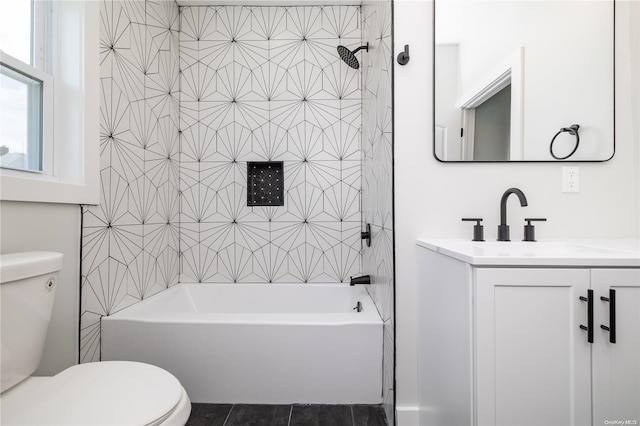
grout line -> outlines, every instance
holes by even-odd
[[[225,426],[226,425],[232,411],[235,406],[235,404],[232,404],[232,405],[223,423],[223,426]]]

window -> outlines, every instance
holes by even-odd
[[[46,29],[51,27],[50,3],[45,1],[31,2],[16,2],[11,12],[0,15],[0,100],[0,167],[25,171],[51,173],[52,169],[51,149],[52,139],[52,111],[53,105],[51,101],[53,86],[49,63],[49,53],[51,49],[46,47],[47,41],[51,38]]]
[[[0,56],[0,167],[35,172],[51,172],[51,160],[49,154],[45,159],[45,153],[50,154],[51,147],[45,146],[45,139],[47,144],[51,144],[52,106],[50,101],[52,86],[52,77],[40,71],[27,66],[2,52]]]
[[[5,4],[0,15],[0,45],[3,51],[26,64],[32,65],[32,48],[33,44],[32,29],[32,25],[34,4],[30,1],[20,1],[18,2],[11,2],[10,6]]]
[[[52,0],[26,0],[0,3],[0,200],[95,204],[99,201],[99,64],[99,2],[63,2]]]

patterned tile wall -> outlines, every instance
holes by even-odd
[[[108,315],[160,291],[178,282],[179,206],[179,92],[179,8],[173,0],[121,1],[101,0],[100,21],[101,124],[100,137],[101,161],[101,196],[100,205],[83,207],[81,331],[80,362],[97,361],[100,355],[100,316]]]
[[[360,7],[187,7],[180,13],[174,1],[101,1],[101,204],[83,208],[83,239],[81,321],[81,362],[99,360],[99,318],[117,311],[180,281],[297,282],[343,281],[363,270],[373,276],[372,294],[385,322],[384,400],[388,418],[393,419],[393,267],[391,197],[391,84],[390,1],[367,2]],[[284,161],[286,199],[284,207],[246,207],[246,165],[247,161]],[[359,72],[348,68],[337,58],[335,46],[358,47],[362,34],[372,47],[369,53],[361,52],[363,92]],[[361,214],[372,225],[373,243],[361,259]]]
[[[372,239],[371,247],[363,249],[363,270],[372,276],[372,283],[370,293],[384,321],[383,390],[383,402],[389,423],[393,425],[394,413],[394,262],[393,246],[392,129],[392,74],[393,58],[391,32],[392,0],[365,1],[362,6],[363,26],[363,40],[370,42],[370,51],[363,58],[362,161],[362,207],[363,223],[371,223]]]
[[[361,272],[360,208],[361,170],[360,136],[361,114],[360,72],[347,67],[338,57],[336,47],[341,44],[353,48],[361,44],[361,10],[358,6],[289,7],[181,7],[180,60],[181,78],[180,121],[181,137],[180,188],[182,193],[180,218],[181,282],[342,282]],[[285,206],[247,207],[247,161],[283,161]]]

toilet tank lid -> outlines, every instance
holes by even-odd
[[[5,283],[55,272],[59,271],[63,265],[63,254],[55,252],[35,251],[25,252],[6,254],[0,255],[0,283]]]

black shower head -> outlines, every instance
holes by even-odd
[[[352,51],[345,47],[341,45],[337,46],[337,50],[340,57],[347,65],[354,69],[359,69],[359,62],[355,56],[355,55],[359,50],[364,49],[368,52],[369,48],[368,42],[366,45],[358,47],[358,48]]]

